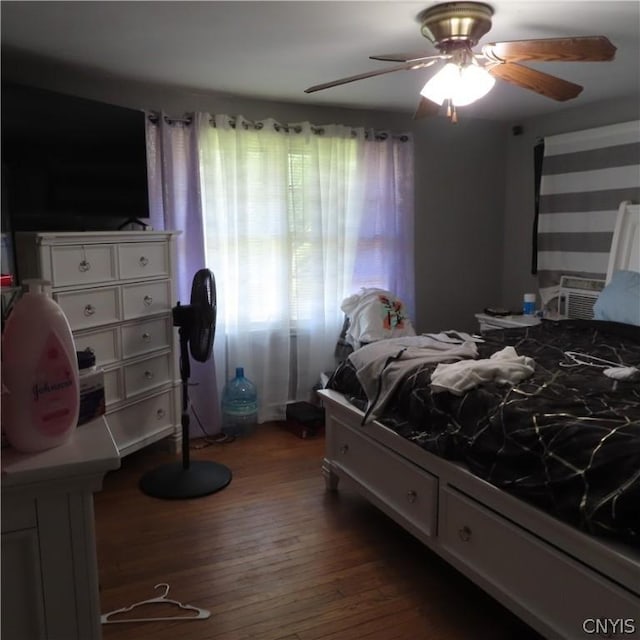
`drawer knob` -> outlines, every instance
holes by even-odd
[[[151,337],[151,335],[147,332],[146,332],[142,334],[142,340],[146,342],[150,341]]]
[[[90,317],[95,314],[96,310],[94,306],[90,304],[87,304],[84,308],[84,314],[86,317]]]
[[[144,375],[145,378],[149,380],[153,379],[154,375],[152,371],[148,370],[145,370]]]
[[[143,299],[145,306],[151,306],[152,302],[153,304],[153,299],[151,296],[147,295],[145,295]]]
[[[160,419],[164,417],[165,415],[165,410],[161,408],[157,410],[156,415],[157,419]]]
[[[349,451],[349,447],[347,444],[340,446],[340,452],[341,454],[345,454]]]
[[[472,530],[466,525],[459,529],[458,534],[460,538],[463,542],[469,542],[471,538],[472,534]]]
[[[407,499],[409,503],[414,503],[417,499],[417,492],[414,490],[411,490],[407,491]]]
[[[91,267],[90,263],[86,260],[83,259],[80,263],[79,262],[78,268],[80,272],[85,272],[89,271]]]
[[[141,256],[139,260],[139,262],[140,266],[144,267],[148,265],[149,261],[145,256]]]

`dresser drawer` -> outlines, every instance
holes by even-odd
[[[111,364],[116,362],[120,359],[119,338],[119,333],[117,327],[96,331],[84,332],[74,335],[74,340],[77,351],[81,351],[88,350],[95,355],[96,361],[96,366],[102,366]]]
[[[483,583],[488,583],[534,614],[539,619],[545,620],[554,631],[553,637],[570,639],[590,637],[583,631],[583,622],[588,619],[625,619],[637,617],[637,600],[623,589],[556,550],[541,540],[451,487],[445,487],[442,492],[439,533],[443,547],[473,571]]]
[[[147,321],[124,325],[122,327],[123,358],[128,358],[171,346],[171,329],[170,320],[169,316]]]
[[[415,526],[428,536],[436,536],[436,526],[438,481],[436,477],[417,467],[405,459],[393,453],[347,427],[343,425],[333,435],[331,446],[332,460],[374,495],[392,508],[395,512]]]
[[[120,244],[118,248],[118,259],[121,279],[141,279],[149,277],[162,276],[168,277],[169,273],[169,263],[168,244],[161,242],[149,242],[145,243],[136,243]]]
[[[159,281],[157,282],[146,282],[141,284],[129,285],[123,286],[123,297],[124,319],[127,320],[170,311],[171,307],[170,294],[170,285],[169,281]]]
[[[150,398],[108,414],[107,421],[112,435],[121,455],[124,455],[172,433],[175,427],[172,421],[173,410],[172,403],[173,391],[168,391],[160,395]]]
[[[124,400],[124,395],[122,379],[122,369],[118,368],[104,371],[104,374],[105,404],[108,406]]]
[[[109,287],[97,289],[64,293],[60,292],[54,293],[54,297],[62,308],[73,331],[117,322],[121,319],[119,291],[117,287]]]
[[[124,367],[124,381],[127,398],[130,398],[158,387],[170,382],[171,378],[170,371],[170,353],[165,354],[128,365]]]
[[[117,277],[116,270],[115,245],[62,245],[51,248],[52,285],[55,287],[94,284],[113,281]]]

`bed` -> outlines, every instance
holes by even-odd
[[[412,338],[395,338],[359,348],[338,367],[321,393],[326,417],[326,448],[323,470],[328,490],[337,490],[342,481],[357,489],[362,495],[547,638],[640,637],[640,370],[640,293],[640,207],[624,202],[620,209],[609,261],[606,286],[595,306],[595,320],[544,321],[536,326],[487,332],[474,347],[478,354],[468,360],[461,356],[441,369],[449,378],[435,374],[441,362],[416,363],[392,373],[392,363],[401,362],[384,355]],[[452,372],[463,371],[470,359],[492,368],[494,354],[507,354],[528,370],[506,384],[482,373],[480,385],[469,383],[465,373],[450,383]],[[467,344],[467,335],[454,332],[427,338]],[[370,383],[363,375],[363,363],[380,362]],[[382,381],[386,373],[397,375],[391,383]]]

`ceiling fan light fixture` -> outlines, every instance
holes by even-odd
[[[485,69],[475,64],[461,65],[453,63],[448,63],[425,84],[420,94],[441,106],[446,101],[450,101],[453,106],[466,106],[485,96],[494,86],[495,80]]]
[[[483,97],[492,89],[495,84],[495,78],[484,68],[474,64],[471,64],[461,69],[461,81],[458,87],[458,93],[453,99],[455,106],[464,106],[472,103]]]

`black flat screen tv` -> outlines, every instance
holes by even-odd
[[[116,230],[130,219],[148,222],[149,211],[144,111],[137,110],[37,88],[3,82],[1,95],[2,127],[2,225],[4,231],[79,231]]]

